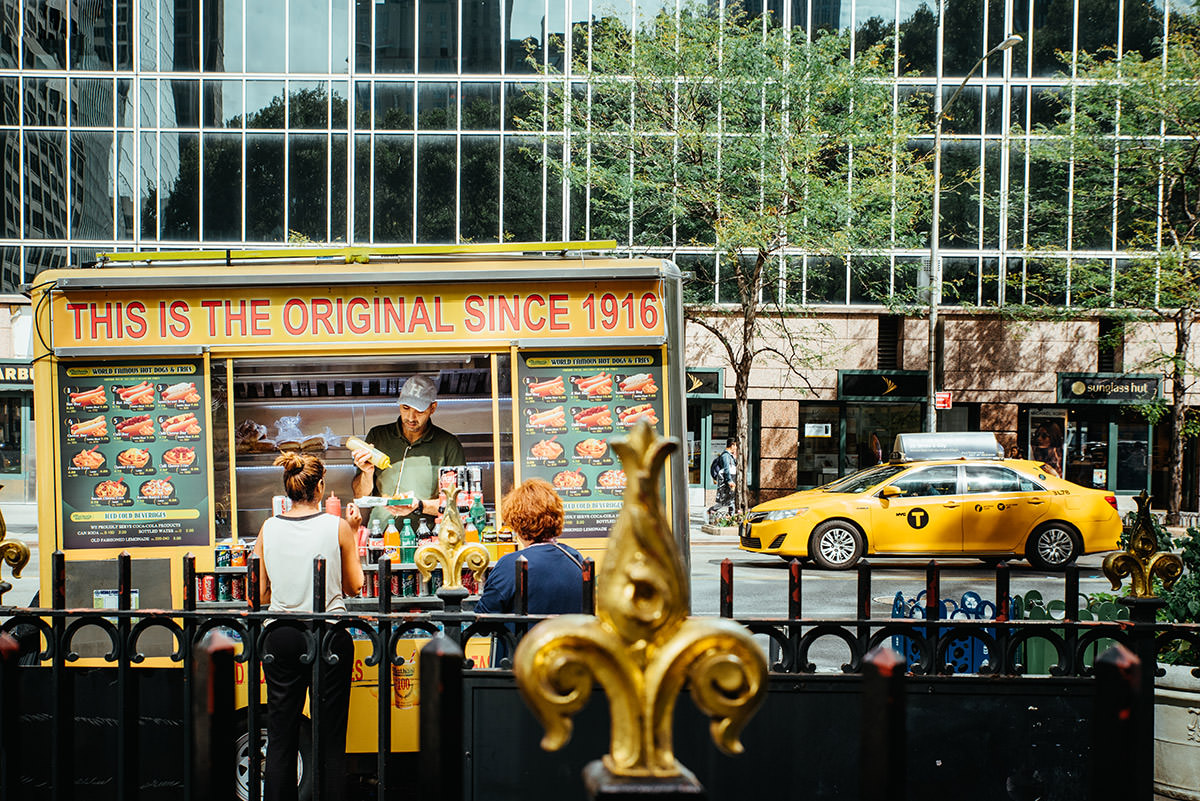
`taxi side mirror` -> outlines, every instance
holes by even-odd
[[[889,485],[882,488],[879,494],[881,498],[891,498],[898,497],[903,495],[903,491],[899,488],[893,485]]]

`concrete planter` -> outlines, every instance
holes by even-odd
[[[730,536],[734,537],[738,536],[738,528],[735,526],[718,526],[709,524],[705,524],[700,527],[702,533],[714,536]]]
[[[1155,697],[1155,776],[1154,787],[1157,799],[1179,799],[1185,801],[1200,801],[1200,679],[1191,675],[1192,666],[1165,665],[1166,675],[1157,679]]]

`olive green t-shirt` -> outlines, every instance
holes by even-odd
[[[399,492],[410,492],[422,500],[435,499],[438,493],[437,480],[439,467],[466,465],[466,457],[461,444],[456,436],[433,424],[429,424],[424,436],[417,443],[411,443],[402,435],[401,422],[398,418],[396,422],[373,427],[367,434],[366,441],[378,448],[391,458],[391,466],[385,470],[375,469],[373,494],[387,498]],[[372,518],[384,512],[383,507],[373,510]]]

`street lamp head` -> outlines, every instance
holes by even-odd
[[[992,52],[999,52],[1010,49],[1022,43],[1023,39],[1020,35],[1015,33],[1009,35],[1006,39],[997,45]]]

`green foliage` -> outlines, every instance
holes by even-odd
[[[764,277],[771,254],[786,246],[836,254],[889,246],[895,227],[897,244],[911,246],[923,240],[922,199],[928,195],[928,171],[920,168],[922,156],[905,146],[920,127],[917,107],[905,103],[893,118],[889,59],[883,42],[860,52],[851,63],[849,36],[827,33],[809,41],[730,7],[722,18],[699,3],[661,14],[635,32],[610,16],[593,23],[591,58],[581,49],[571,70],[581,81],[572,93],[553,83],[545,107],[532,103],[518,125],[526,131],[570,130],[572,159],[547,162],[574,185],[591,187],[590,209],[593,235],[612,235],[627,241],[629,213],[632,207],[634,243],[716,245],[728,255],[723,270],[730,298],[744,308],[771,302],[771,291],[763,299]],[[739,260],[732,254],[741,251],[752,258]]]
[[[1159,595],[1167,604],[1159,613],[1159,619],[1168,621],[1193,623],[1200,622],[1200,529],[1189,527],[1184,536],[1175,538],[1173,543],[1183,561],[1184,573],[1170,589],[1164,590]],[[1163,660],[1179,664],[1200,665],[1200,651],[1185,643],[1175,643]]]
[[[1179,512],[1182,440],[1200,433],[1196,420],[1186,414],[1186,395],[1200,373],[1192,358],[1191,325],[1200,305],[1200,181],[1200,38],[1193,15],[1172,16],[1171,34],[1166,40],[1119,52],[1109,46],[1078,54],[1077,63],[1062,62],[1075,75],[1065,91],[1042,93],[1040,102],[1057,110],[1053,124],[1036,126],[1030,138],[1029,222],[1029,249],[1023,295],[1004,313],[1010,317],[1050,318],[1092,310],[1123,323],[1121,336],[1159,343],[1158,330],[1139,337],[1139,325],[1148,322],[1173,330],[1173,339],[1149,346],[1137,364],[1123,364],[1128,372],[1161,372],[1169,378],[1170,412],[1161,403],[1144,410],[1148,418],[1166,421],[1171,446],[1167,466],[1173,473],[1167,507],[1172,516]],[[1108,259],[1062,258],[1062,251],[1115,250],[1136,254],[1133,258],[1112,263]],[[1064,189],[1073,185],[1072,207],[1063,209]]]

